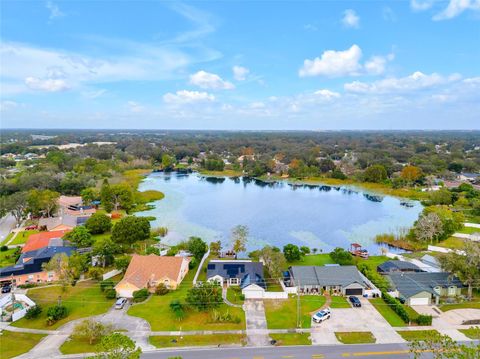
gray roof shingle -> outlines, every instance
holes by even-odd
[[[366,286],[363,279],[355,266],[293,266],[289,269],[295,285],[306,286],[340,286],[344,287],[353,283],[357,283]]]
[[[418,273],[414,272],[409,273],[390,273],[387,277],[397,290],[403,297],[408,298],[421,292],[426,291],[436,295],[434,288],[439,286],[444,287],[454,286],[459,287],[463,287],[461,281],[455,277],[451,277],[451,273],[441,272],[437,273],[421,272]]]

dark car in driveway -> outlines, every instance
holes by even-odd
[[[361,303],[359,299],[355,296],[351,296],[350,295],[349,300],[352,304],[353,307],[361,307]]]
[[[6,285],[1,288],[1,293],[7,293],[11,292],[11,285]]]

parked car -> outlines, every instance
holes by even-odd
[[[353,307],[361,307],[361,303],[359,299],[355,296],[349,296],[349,300],[352,304]]]
[[[122,309],[125,305],[127,301],[127,299],[125,298],[121,298],[117,299],[117,300],[115,304],[115,309]]]
[[[34,230],[38,229],[38,226],[36,225],[31,225],[26,227],[25,226],[25,230]]]
[[[1,288],[1,293],[7,293],[11,292],[11,285],[6,285]]]
[[[331,312],[329,308],[328,308],[314,314],[312,318],[315,323],[320,323],[330,318],[331,316]]]

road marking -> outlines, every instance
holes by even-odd
[[[324,357],[324,355],[322,354],[312,354],[312,359],[323,359]]]
[[[351,354],[354,356],[363,356],[382,355],[398,355],[411,353],[407,350],[403,350],[401,351],[392,351],[374,352],[358,352]]]
[[[287,359],[290,358],[294,358],[294,356],[292,355],[285,355],[287,356],[283,356],[281,357]]]
[[[342,357],[350,357],[350,353],[342,353]]]
[[[254,356],[253,359],[264,359],[264,357],[262,356]]]

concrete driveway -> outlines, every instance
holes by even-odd
[[[376,343],[403,343],[404,341],[400,336],[380,314],[366,298],[359,298],[363,306],[359,308],[347,308],[331,309],[332,314],[330,319],[322,323],[318,324],[312,322],[312,344],[338,344],[334,332],[369,331],[376,337]]]
[[[244,308],[246,319],[246,325],[247,341],[248,345],[253,346],[263,346],[268,345],[270,339],[268,335],[264,304],[262,300],[246,299],[244,303]]]

